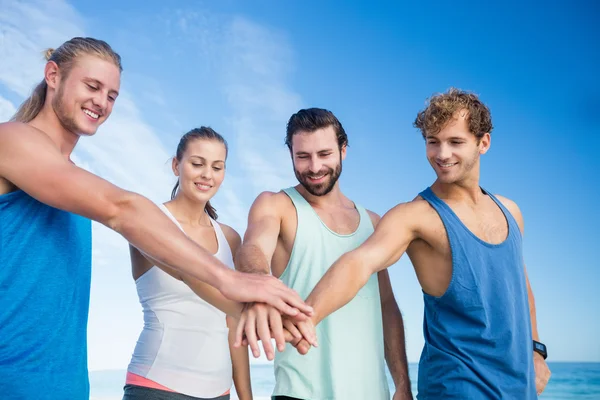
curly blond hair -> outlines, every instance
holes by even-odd
[[[414,126],[420,130],[424,138],[428,135],[435,135],[441,131],[451,120],[455,119],[456,112],[463,110],[467,110],[467,121],[470,131],[479,139],[486,133],[490,133],[493,129],[490,110],[475,94],[454,88],[450,88],[446,93],[440,93],[431,97],[428,101],[427,107],[423,110],[419,112],[414,122]]]

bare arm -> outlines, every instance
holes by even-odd
[[[534,365],[536,376],[536,391],[539,396],[544,390],[550,378],[551,373],[546,362],[540,354],[534,351]],[[525,263],[523,264],[526,282],[531,326],[532,338],[534,340],[539,341],[539,335],[537,327],[537,323],[535,301],[532,289],[529,281]],[[515,202],[502,196],[497,195],[496,197],[501,201],[514,217],[518,225],[522,235],[524,234],[524,220],[521,211]]]
[[[228,338],[232,367],[233,380],[237,394],[240,400],[252,400],[252,393],[250,371],[248,350],[248,346],[235,347],[235,329],[237,321],[230,317],[227,317],[227,325],[229,329]],[[226,226],[223,226],[223,231],[228,240],[235,261],[237,255],[241,244],[241,239],[238,233]],[[241,312],[242,305],[238,304]]]
[[[236,267],[239,271],[252,273],[265,274],[270,274],[270,263],[276,248],[278,237],[280,232],[281,220],[281,216],[278,211],[276,194],[268,192],[264,192],[257,197],[249,212],[247,229],[244,236],[244,241],[236,257]]]
[[[383,321],[385,358],[391,375],[394,381],[397,393],[401,393],[406,399],[412,399],[412,397],[405,346],[405,331],[402,316],[394,296],[388,272],[389,271],[385,270],[378,273],[378,277],[381,301]]]
[[[229,328],[229,336],[228,336],[230,352],[232,363],[233,380],[237,394],[240,400],[252,399],[252,393],[250,372],[248,346],[234,347],[236,321],[229,317],[227,317],[227,324]]]
[[[537,324],[535,302],[534,296],[531,287],[527,274],[525,264],[524,267],[524,271],[526,280],[528,296],[529,309],[531,322],[532,334],[534,340],[539,341],[539,337],[538,333]],[[508,209],[515,219],[518,225],[522,235],[524,235],[524,219],[520,210],[517,204],[513,201],[503,196],[495,195],[501,201],[504,206]]]
[[[398,261],[409,245],[417,236],[417,223],[418,217],[414,212],[413,203],[405,203],[397,206],[385,214],[375,229],[374,233],[358,248],[341,256],[329,269],[313,290],[307,299],[307,303],[314,306],[313,320],[316,324],[329,315],[349,302],[367,282],[372,274],[383,270]]]
[[[236,259],[236,268],[241,271],[257,274],[269,274],[271,270],[270,264],[275,252],[280,233],[282,217],[281,204],[281,195],[269,192],[263,192],[255,201],[250,210],[248,218],[248,227],[244,236],[244,240]],[[263,304],[247,304],[239,320],[235,343],[236,347],[241,345],[244,334],[255,358],[260,356],[260,349],[257,341],[261,339],[266,356],[270,360],[274,359],[274,350],[271,343],[271,338],[274,338],[279,351],[283,351],[285,347],[285,332],[283,328],[281,314],[276,308]],[[304,321],[308,316],[299,313],[296,317]]]
[[[84,216],[101,223],[123,235],[132,245],[159,262],[218,289],[228,298],[239,301],[263,301],[274,305],[286,313],[297,314],[296,308],[303,310],[307,309],[297,294],[276,280],[265,277],[243,275],[230,270],[210,254],[184,235],[151,201],[139,195],[123,190],[100,178],[70,163],[60,152],[53,142],[42,132],[25,124],[15,123],[0,124],[0,176],[38,200],[53,207]]]

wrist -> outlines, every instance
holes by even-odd
[[[236,271],[226,268],[217,268],[214,273],[214,284],[212,285],[222,293],[224,293],[224,288],[231,287],[233,280],[233,274]]]
[[[533,340],[533,345],[534,357],[536,354],[541,357],[545,360],[547,357],[547,350],[546,345],[536,340]]]

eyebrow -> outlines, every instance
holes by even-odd
[[[202,161],[206,162],[207,160],[203,157],[196,155],[191,155],[190,158],[197,158],[201,160]],[[212,162],[215,163],[220,162],[225,163],[225,161],[223,160],[216,160]]]
[[[105,85],[100,81],[94,78],[89,77],[85,77],[83,80],[85,81],[94,83],[102,87]],[[114,90],[109,90],[109,92],[117,95],[118,97],[119,93],[118,91],[113,89]]]
[[[332,152],[335,150],[331,149],[321,149],[323,150],[318,150],[316,153],[318,154],[326,152]],[[299,155],[310,155],[310,153],[308,152],[303,151],[299,151],[294,154]]]

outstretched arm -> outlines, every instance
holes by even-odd
[[[281,195],[269,192],[263,192],[255,201],[250,210],[248,218],[248,227],[245,234],[243,243],[237,255],[236,262],[236,268],[241,271],[264,275],[270,273],[270,263],[276,248],[280,232],[282,219],[281,203],[282,199]],[[240,347],[244,333],[255,358],[260,356],[260,349],[257,341],[261,339],[266,356],[270,360],[274,359],[274,350],[271,343],[271,337],[275,339],[278,350],[282,352],[285,348],[285,336],[280,312],[267,304],[247,304],[238,323],[235,345]],[[303,314],[298,315],[302,319]]]
[[[409,245],[417,236],[417,226],[418,214],[414,213],[413,203],[404,203],[395,207],[383,216],[372,235],[360,246],[356,249],[343,255],[332,265],[313,290],[307,300],[307,304],[312,305],[314,309],[313,320],[316,325],[323,319],[349,302],[367,282],[372,274],[383,270],[398,261]]]
[[[294,315],[300,310],[309,310],[296,293],[274,278],[252,275],[245,275],[232,271],[187,237],[149,200],[139,195],[123,190],[69,162],[50,139],[42,132],[28,125],[19,123],[0,124],[0,176],[38,200],[53,207],[84,216],[99,222],[120,233],[135,247],[152,258],[186,275],[191,276],[216,288],[228,298],[237,301],[263,301],[278,307],[281,311]]]

